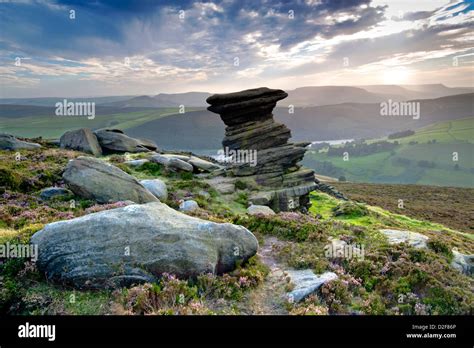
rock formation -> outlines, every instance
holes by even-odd
[[[309,193],[316,188],[313,170],[303,168],[298,164],[303,158],[309,143],[288,143],[292,133],[285,125],[274,121],[272,111],[278,101],[287,97],[287,93],[281,90],[262,88],[257,88],[229,94],[215,94],[206,99],[211,106],[207,109],[218,114],[227,126],[223,142],[224,154],[229,165],[228,172],[245,182],[256,191],[269,197],[265,204],[277,211],[285,211],[299,209],[304,211],[310,206]]]
[[[256,253],[258,246],[256,237],[246,228],[228,223],[216,223],[185,215],[159,202],[135,205],[89,214],[78,218],[48,224],[31,238],[32,243],[38,245],[39,253],[37,263],[38,269],[46,274],[49,280],[73,285],[79,288],[99,288],[130,285],[134,283],[155,282],[164,272],[171,273],[183,278],[195,277],[207,273],[220,274],[234,270],[239,263],[244,262]]]
[[[63,179],[68,188],[75,194],[83,198],[96,200],[101,203],[118,202],[116,201],[130,200],[136,203],[145,203],[159,201],[156,197],[134,178],[117,167],[99,159],[91,157],[81,156],[75,159],[70,160],[63,174]]]

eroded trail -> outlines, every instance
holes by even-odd
[[[285,305],[286,301],[285,291],[286,282],[283,265],[280,264],[273,255],[275,254],[274,247],[279,247],[286,243],[274,237],[265,237],[264,243],[260,247],[257,255],[259,256],[262,262],[270,268],[270,272],[262,285],[248,294],[242,302],[242,314],[261,315],[284,315],[289,313]]]

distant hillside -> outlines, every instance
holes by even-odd
[[[303,87],[288,91],[288,97],[280,102],[279,105],[282,106],[294,105],[295,107],[312,106],[328,105],[346,103],[374,103],[384,101],[391,97],[395,99],[395,96],[382,95],[382,94],[370,92],[362,88],[357,87],[339,86],[322,86],[320,87]]]
[[[448,87],[442,84],[428,84],[426,85],[363,85],[358,87],[362,88],[369,92],[385,95],[391,97],[392,100],[402,100],[425,99],[432,99],[447,96],[470,93],[474,93],[474,88],[453,87],[455,88]]]
[[[397,131],[408,129],[416,129],[438,121],[464,118],[473,115],[472,102],[474,94],[442,98],[434,100],[420,100],[421,116],[419,120],[414,120],[409,117],[386,117],[380,116],[380,104],[363,104],[349,103],[336,105],[302,108],[295,108],[294,114],[289,114],[287,108],[278,107],[274,111],[276,120],[285,124],[291,129],[293,140],[298,141],[307,141],[381,137]],[[153,139],[157,144],[166,148],[193,149],[202,149],[219,148],[224,134],[224,126],[218,115],[205,110],[172,115],[143,124],[128,130],[135,135]]]
[[[153,97],[147,96],[141,96],[132,98],[128,100],[123,100],[105,104],[104,105],[123,108],[134,107],[147,107],[151,108],[174,107],[178,107],[183,104],[186,107],[207,107],[208,105],[205,100],[212,94],[205,92],[190,92],[186,93],[168,94],[162,93]]]
[[[304,107],[330,105],[345,103],[378,103],[390,99],[396,101],[419,99],[430,99],[459,94],[474,93],[474,88],[460,87],[448,87],[441,84],[431,84],[429,85],[373,85],[351,86],[308,86],[285,91],[290,95],[286,99],[280,102],[279,106],[293,105],[297,107]],[[98,105],[121,108],[136,107],[158,108],[167,107],[177,107],[181,105],[188,107],[207,107],[206,99],[212,93],[204,92],[188,92],[186,93],[163,93],[153,96],[148,95],[136,96],[116,96],[81,98],[65,98],[69,101],[83,101],[94,102]],[[49,97],[47,98],[0,98],[0,104],[30,105],[39,106],[54,106],[55,103],[64,99],[63,97]]]
[[[464,119],[441,122],[419,129],[413,135],[397,139],[388,139],[390,142],[398,144],[393,148],[386,151],[376,152],[362,156],[357,154],[357,148],[348,148],[343,150],[348,153],[349,158],[346,162],[341,155],[332,156],[323,149],[308,151],[303,162],[307,166],[314,169],[318,174],[327,175],[333,177],[345,177],[348,181],[372,183],[391,183],[470,187],[474,187],[474,117]],[[387,141],[387,138],[369,140],[367,143]],[[456,153],[456,161],[452,155]]]
[[[111,103],[120,101],[127,100],[135,96],[107,96],[105,97],[76,98],[62,97],[55,97],[33,98],[0,98],[0,104],[28,105],[35,106],[46,106],[53,107],[57,102],[61,102],[64,99],[74,102],[95,102],[97,105]]]
[[[398,131],[408,129],[416,129],[440,121],[451,120],[469,117],[474,114],[473,106],[474,100],[474,94],[464,94],[429,100],[417,100],[420,104],[420,119],[416,120],[407,116],[380,116],[380,104],[366,104],[350,103],[302,108],[296,108],[294,114],[289,114],[286,108],[275,108],[275,118],[285,124],[291,129],[295,140],[326,140],[380,137]]]

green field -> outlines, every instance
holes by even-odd
[[[349,161],[344,161],[341,156],[328,156],[325,151],[308,151],[305,158],[305,165],[313,168],[319,174],[338,177],[343,176],[348,180],[353,182],[418,184],[465,187],[474,187],[474,118],[468,118],[454,121],[438,123],[419,129],[414,135],[397,139],[389,139],[385,138],[368,140],[372,142],[384,140],[393,142],[397,141],[399,145],[392,151],[381,152],[363,156],[349,156]],[[320,162],[329,162],[335,167],[330,173],[322,166]],[[433,164],[433,169],[420,166],[419,161],[427,161]],[[457,153],[458,160],[453,162],[453,153]]]
[[[150,121],[178,113],[178,108],[161,108],[159,109],[152,109],[145,111],[123,113],[119,113],[104,115],[96,115],[94,119],[89,119],[83,116],[60,116],[52,115],[19,117],[0,117],[0,132],[11,134],[16,136],[32,138],[40,136],[44,138],[59,138],[65,131],[84,127],[94,129],[105,127],[112,127],[124,130],[141,125]]]

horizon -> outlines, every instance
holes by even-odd
[[[291,3],[283,1],[207,1],[117,2],[106,0],[84,3],[72,0],[48,1],[23,0],[0,2],[0,33],[0,98],[40,98],[63,95],[72,98],[87,96],[127,96],[156,95],[165,91],[170,94],[199,90],[223,93],[264,86],[289,90],[310,86],[413,85],[436,84],[468,88],[474,87],[472,58],[474,54],[471,29],[474,19],[474,3],[470,0],[407,1],[359,0],[345,2],[314,0]]]
[[[48,96],[14,97],[2,97],[0,94],[0,99],[35,99],[58,98],[71,98],[75,99],[86,98],[96,98],[119,97],[138,97],[145,96],[152,97],[160,95],[171,95],[193,93],[202,93],[217,94],[221,92],[202,91],[192,90],[190,91],[171,93],[162,92],[145,94],[120,94],[96,95],[74,96],[70,96],[66,95],[62,96],[54,95]],[[321,87],[350,87],[359,88],[363,89],[364,86],[396,86],[400,87],[405,88],[412,86],[427,86],[440,85],[449,88],[474,88],[474,86],[449,86],[443,83],[432,83],[430,84],[385,84],[363,85],[306,85],[290,89],[274,87],[267,87],[269,88],[281,89],[285,91],[292,91],[298,89],[304,88]],[[255,86],[248,89],[265,87],[267,86]],[[474,92],[460,93],[461,94],[467,94],[474,93]],[[435,98],[429,98],[432,99],[437,99]]]

